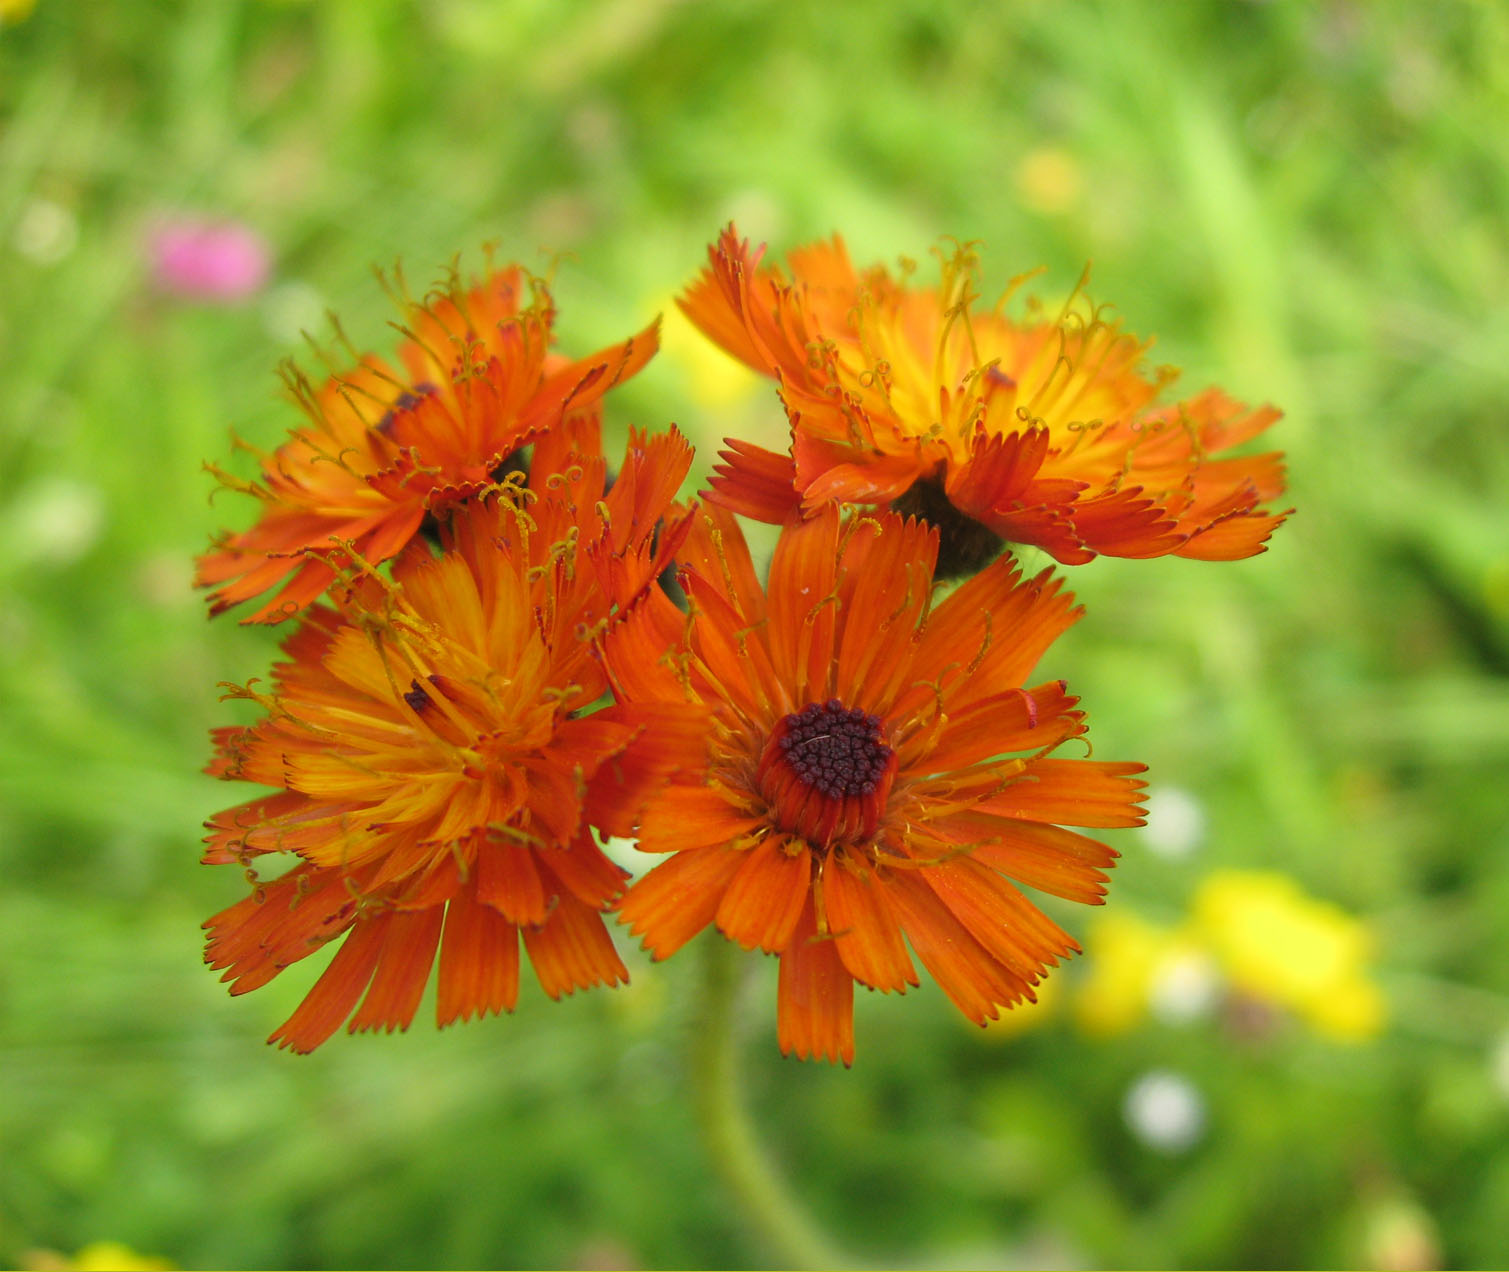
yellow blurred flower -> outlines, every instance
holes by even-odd
[[[111,1241],[98,1241],[86,1245],[71,1258],[56,1251],[40,1249],[23,1252],[19,1260],[20,1267],[31,1272],[171,1272],[177,1265],[164,1258],[139,1254],[123,1243]]]
[[[1213,873],[1201,883],[1193,899],[1191,920],[1194,932],[1212,950],[1233,988],[1292,1011],[1322,1033],[1339,1040],[1358,1041],[1376,1036],[1384,1026],[1386,1010],[1382,995],[1368,973],[1373,941],[1365,924],[1330,903],[1308,896],[1291,878],[1272,872],[1225,870]]]
[[[1081,981],[1074,1002],[1075,1019],[1085,1033],[1095,1036],[1111,1036],[1129,1031],[1146,1019],[1162,981],[1204,963],[1204,952],[1183,932],[1144,920],[1126,910],[1097,914],[1089,925],[1084,943],[1087,976]]]
[[[1042,146],[1027,152],[1018,163],[1015,172],[1015,182],[1021,201],[1032,210],[1049,215],[1067,212],[1079,204],[1084,188],[1084,179],[1079,163],[1069,151],[1057,146]]]
[[[1212,873],[1197,888],[1187,920],[1176,926],[1158,925],[1124,909],[1097,915],[1086,932],[1084,974],[1072,998],[1074,1020],[1087,1035],[1109,1037],[1132,1030],[1152,1015],[1168,1020],[1187,1019],[1202,1013],[1224,988],[1293,1013],[1321,1034],[1341,1041],[1362,1041],[1376,1036],[1386,1023],[1386,1004],[1369,971],[1373,942],[1365,925],[1336,906],[1307,895],[1292,878],[1273,872],[1223,870]]]
[[[0,24],[11,22],[19,22],[27,18],[34,8],[34,0],[0,0]]]
[[[167,1272],[177,1266],[162,1257],[141,1255],[122,1243],[109,1241],[101,1241],[88,1244],[75,1255],[71,1266],[74,1272]]]
[[[655,307],[662,315],[660,360],[673,366],[682,378],[689,395],[698,405],[709,408],[727,407],[747,399],[765,390],[766,382],[752,370],[726,353],[699,333],[670,295],[659,299]]]

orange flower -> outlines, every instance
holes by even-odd
[[[626,704],[697,702],[710,715],[712,732],[704,770],[684,770],[644,812],[637,827],[641,850],[671,855],[632,887],[618,909],[656,958],[666,958],[709,923],[740,945],[779,955],[778,1033],[783,1052],[851,1063],[853,983],[898,993],[918,981],[903,939],[964,1014],[981,1025],[1023,998],[1075,942],[1018,890],[1017,883],[1081,902],[1099,904],[1114,851],[1057,823],[1099,827],[1139,825],[1139,764],[1053,758],[1054,750],[1086,729],[1062,680],[1022,687],[1040,655],[1081,613],[1047,572],[1027,582],[1006,559],[976,575],[929,614],[938,533],[894,514],[843,520],[830,504],[806,521],[787,522],[762,591],[733,517],[716,507],[698,520],[681,554],[689,617],[653,592],[606,638],[605,653],[616,696]]]
[[[596,438],[600,398],[609,388],[637,372],[658,348],[658,322],[620,344],[574,362],[550,351],[554,310],[546,284],[513,266],[491,271],[485,283],[465,290],[457,276],[422,303],[402,299],[406,339],[399,347],[399,369],[370,354],[317,389],[291,366],[285,378],[309,421],[272,455],[260,454],[263,481],[246,484],[215,470],[225,484],[254,494],[267,505],[250,530],[221,537],[199,563],[197,585],[213,587],[211,610],[216,614],[280,585],[282,589],[244,622],[278,622],[317,599],[335,578],[342,559],[331,553],[333,540],[349,541],[370,564],[387,560],[402,550],[429,516],[443,511],[504,477],[519,449],[551,429],[567,423],[589,448]]]
[[[220,729],[213,774],[280,788],[212,818],[206,862],[246,866],[253,894],[209,920],[207,959],[240,994],[255,988],[333,939],[346,939],[303,1003],[270,1039],[298,1051],[312,1050],[350,1016],[350,1030],[409,1026],[439,949],[438,1022],[512,1009],[517,994],[520,935],[543,988],[552,996],[627,978],[600,915],[621,889],[624,874],[603,855],[591,832],[630,833],[637,808],[680,764],[701,764],[701,715],[674,704],[618,705],[585,714],[608,687],[594,644],[624,606],[662,570],[686,531],[686,515],[661,520],[691,461],[686,443],[673,432],[648,441],[634,437],[617,483],[605,495],[602,457],[577,457],[548,474],[537,464],[527,513],[505,491],[468,503],[444,528],[449,550],[437,558],[417,541],[394,562],[392,584],[368,569],[334,593],[338,609],[312,608],[286,643],[271,693],[232,691],[263,704],[268,715],[253,727]],[[298,865],[270,883],[256,880],[255,859],[278,851],[298,854]]]
[[[978,568],[1006,541],[1039,546],[1065,564],[1083,563],[1096,555],[1233,559],[1256,554],[1283,517],[1259,506],[1283,492],[1284,472],[1278,452],[1238,458],[1214,458],[1257,434],[1280,416],[1274,407],[1247,408],[1215,388],[1169,406],[1155,400],[1178,373],[1169,367],[1147,375],[1140,366],[1149,346],[1075,297],[1056,318],[1009,319],[999,305],[983,313],[973,310],[975,257],[967,246],[944,258],[939,288],[909,287],[879,267],[857,273],[838,237],[791,253],[789,279],[728,228],[709,251],[710,264],[679,303],[693,322],[734,357],[778,379],[793,434],[789,455],[731,439],[713,482],[713,500],[747,516],[777,524],[798,504],[808,516],[829,500],[884,506],[925,517],[942,528],[945,574]]]

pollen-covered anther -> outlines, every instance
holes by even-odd
[[[819,847],[836,840],[868,839],[875,833],[896,766],[893,749],[883,739],[883,720],[858,708],[849,708],[836,698],[785,716],[770,734],[760,765],[760,784],[780,824]]]

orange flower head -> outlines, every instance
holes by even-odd
[[[976,257],[968,246],[944,255],[939,287],[915,287],[878,267],[856,272],[839,237],[791,253],[788,274],[768,266],[730,226],[709,251],[710,265],[679,301],[683,310],[712,340],[754,369],[776,377],[791,426],[791,451],[782,455],[732,438],[713,479],[712,499],[737,512],[778,525],[795,506],[808,515],[829,501],[882,506],[923,517],[943,530],[941,570],[945,575],[973,570],[995,555],[1003,541],[1040,546],[1063,564],[1083,563],[1097,555],[1234,559],[1256,554],[1283,517],[1260,506],[1283,492],[1284,472],[1279,453],[1224,458],[1223,453],[1261,432],[1280,416],[1273,407],[1248,408],[1214,388],[1168,406],[1156,400],[1178,373],[1171,368],[1143,371],[1148,346],[1076,293],[1055,317],[1034,310],[1021,322],[1003,312],[1013,289],[991,310],[976,309]]]
[[[1056,757],[1058,748],[1085,732],[1082,712],[1059,679],[1028,687],[1028,674],[1043,652],[1080,612],[1047,571],[1029,580],[1002,558],[931,609],[938,533],[918,520],[889,513],[843,519],[832,504],[786,522],[763,589],[732,515],[714,506],[698,518],[681,553],[689,614],[650,592],[605,639],[605,658],[616,696],[623,704],[695,703],[710,719],[704,763],[681,771],[639,818],[639,848],[667,858],[631,887],[618,909],[656,958],[665,958],[710,923],[738,944],[779,955],[778,1027],[783,1052],[851,1063],[853,985],[898,992],[918,983],[907,945],[964,1014],[981,1025],[1024,998],[1075,942],[1019,890],[1019,884],[1091,905],[1101,901],[1114,850],[1063,825],[1106,827],[1138,825],[1142,765]]]
[[[521,448],[562,427],[589,449],[596,440],[601,397],[613,386],[636,373],[658,348],[658,320],[629,340],[575,362],[551,350],[554,310],[547,286],[515,266],[490,270],[485,282],[467,288],[454,273],[444,287],[416,303],[403,292],[397,367],[369,354],[316,387],[290,364],[284,376],[307,420],[274,454],[260,454],[261,481],[241,482],[216,470],[223,483],[255,495],[265,504],[260,518],[248,531],[222,536],[199,561],[197,584],[211,588],[212,614],[281,588],[243,621],[278,622],[316,600],[335,579],[344,559],[331,546],[346,541],[370,564],[396,556],[431,517],[486,489],[520,464]]]
[[[579,457],[521,493],[516,484],[471,501],[443,526],[448,551],[437,557],[419,540],[393,562],[391,583],[360,564],[332,592],[335,608],[312,607],[288,640],[270,692],[233,690],[267,709],[260,724],[220,730],[212,774],[278,788],[211,819],[206,862],[245,866],[253,893],[210,919],[206,959],[242,994],[331,941],[344,941],[301,1005],[271,1038],[281,1045],[308,1052],[350,1017],[350,1030],[408,1028],[439,952],[438,1023],[513,1008],[518,986],[520,937],[543,988],[551,997],[626,978],[600,915],[621,889],[624,874],[605,857],[591,832],[630,833],[638,806],[680,765],[701,763],[703,725],[695,710],[656,703],[590,709],[608,687],[595,643],[666,564],[686,531],[686,516],[668,506],[690,463],[690,449],[670,432],[651,440],[635,437],[617,483],[605,493],[601,457]],[[266,883],[256,877],[257,858],[282,851],[300,858],[290,871]]]

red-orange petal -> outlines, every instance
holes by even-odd
[[[999,1008],[1033,996],[1028,982],[999,962],[971,934],[913,868],[890,870],[882,895],[889,910],[902,927],[914,952],[948,997],[969,1019],[981,1025],[999,1016]]]
[[[330,1037],[348,1017],[372,978],[392,915],[386,914],[357,922],[329,965],[291,1016],[267,1040],[300,1053],[310,1052]]]
[[[705,499],[730,511],[757,521],[779,525],[801,506],[801,497],[796,487],[796,469],[789,453],[779,454],[738,439],[730,438],[725,440],[728,449],[718,452],[722,463],[714,466]]]
[[[532,850],[525,845],[488,839],[478,845],[476,868],[476,893],[479,901],[493,908],[510,921],[522,925],[543,923],[548,913],[547,896]]]
[[[434,963],[443,920],[443,907],[436,906],[425,910],[395,912],[390,916],[378,963],[368,992],[348,1027],[350,1032],[382,1028],[385,1032],[406,1031],[417,1009]]]
[[[788,523],[777,544],[771,562],[767,587],[769,622],[767,630],[773,670],[777,681],[788,688],[795,705],[827,699],[836,624],[836,594],[840,519],[837,507],[827,506],[812,521]]]
[[[562,893],[543,926],[522,928],[523,939],[541,986],[550,997],[557,998],[581,988],[626,983],[628,973],[617,953],[601,915],[568,893]]]
[[[805,843],[797,843],[793,851],[786,851],[789,840],[772,836],[748,853],[727,886],[715,915],[718,926],[725,935],[748,949],[756,946],[774,954],[787,947],[810,891],[811,853]]]
[[[1254,556],[1266,550],[1266,542],[1276,528],[1286,520],[1290,513],[1268,514],[1253,512],[1232,515],[1196,532],[1175,554],[1185,558],[1205,560],[1235,560]]]
[[[999,874],[968,856],[922,869],[922,877],[983,948],[1025,982],[1034,983],[1061,956],[1079,950],[1073,940]]]
[[[817,938],[814,912],[810,897],[790,942],[781,954],[778,987],[778,1037],[781,1053],[804,1059],[820,1059],[852,1065],[854,1053],[853,1024],[853,978],[845,967],[832,940]]]
[[[1047,758],[1033,761],[1021,776],[998,794],[976,805],[979,811],[1029,821],[1101,828],[1138,826],[1144,824],[1141,793],[1146,784],[1135,776],[1147,770],[1142,763]]]
[[[302,865],[272,883],[261,885],[248,897],[211,918],[204,925],[210,934],[204,959],[212,968],[227,969],[223,980],[232,981],[230,992],[237,996],[267,983],[286,967],[310,955],[353,925],[356,905],[339,872],[315,870]]]
[[[672,954],[714,920],[723,892],[742,862],[744,854],[720,846],[677,852],[633,884],[616,908],[621,918],[658,961]]]
[[[705,710],[684,702],[651,702],[605,708],[604,712],[620,712],[639,730],[622,752],[603,763],[587,783],[584,803],[589,820],[604,833],[623,837],[631,836],[644,810],[660,801],[662,790],[670,780],[700,777],[706,766],[707,720]]]
[[[639,824],[639,850],[648,853],[672,853],[702,848],[726,846],[761,823],[761,818],[739,812],[716,787],[672,784],[663,789],[660,798],[647,806]]]
[[[536,859],[544,876],[554,876],[546,881],[553,891],[558,891],[556,884],[565,888],[590,907],[601,910],[622,891],[628,873],[610,860],[598,845],[590,830],[584,827],[569,846],[548,845],[536,848]]]
[[[1022,581],[1020,569],[1010,558],[1002,558],[957,588],[930,616],[916,654],[917,666],[943,668],[957,663],[963,684],[957,688],[951,707],[956,710],[970,700],[1023,684],[1047,648],[1084,613],[1051,570],[1045,570],[1029,581]]]
[[[751,624],[757,624],[764,618],[766,610],[765,592],[754,566],[747,542],[734,516],[724,508],[707,503],[696,512],[677,558],[683,565],[699,574],[722,593],[724,598]]]
[[[947,701],[948,723],[915,762],[934,772],[945,774],[1003,755],[1041,750],[1084,732],[1082,713],[1073,710],[1079,699],[1066,694],[1064,681],[1053,681],[1026,689],[1015,689],[975,698],[967,707]],[[911,761],[920,740],[912,746],[898,748],[904,762]]]
[[[835,694],[845,703],[859,704],[880,715],[888,714],[896,694],[912,679],[912,634],[930,599],[939,539],[936,530],[918,519],[887,518],[881,523],[866,521],[853,526],[845,541],[840,592],[843,614],[834,675]]]
[[[835,858],[830,859],[821,877],[827,924],[842,962],[856,980],[878,990],[902,992],[920,982],[906,950],[900,927],[886,909],[878,894],[880,887],[871,871],[855,872]]]
[[[472,896],[458,897],[448,905],[440,951],[437,991],[437,1023],[442,1027],[452,1022],[515,1009],[519,979],[519,940],[517,927],[491,907],[477,902]]]

